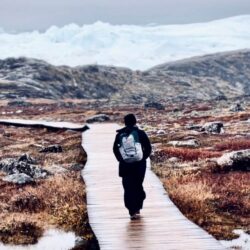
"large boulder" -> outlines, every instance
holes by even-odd
[[[221,168],[219,169],[228,170],[238,170],[249,171],[250,169],[250,149],[246,149],[246,150],[233,151],[233,152],[223,154],[220,158],[217,159],[217,165]]]
[[[110,119],[110,117],[108,115],[104,114],[97,114],[99,115],[95,115],[91,117],[90,117],[85,121],[88,123],[102,122],[109,121]]]
[[[199,147],[199,143],[198,141],[194,139],[189,139],[191,140],[175,141],[170,141],[166,144],[176,147],[186,147],[195,148]]]
[[[212,122],[208,122],[203,125],[201,129],[201,131],[206,131],[204,132],[218,134],[223,132],[224,131],[223,128],[223,123],[219,121],[216,121]]]
[[[12,183],[21,185],[22,184],[26,184],[33,183],[34,181],[34,179],[26,174],[24,173],[17,173],[9,175],[8,175],[3,178],[3,181],[10,182]]]

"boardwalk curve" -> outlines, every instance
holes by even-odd
[[[159,248],[165,250],[216,250],[225,249],[215,239],[193,223],[185,218],[169,199],[161,183],[148,166],[144,185],[147,196],[142,213],[142,218],[137,221],[130,221],[127,212],[123,204],[123,192],[120,178],[118,176],[118,172],[117,163],[112,153],[112,146],[115,135],[115,130],[119,128],[117,124],[99,124],[97,125],[91,125],[89,131],[83,134],[83,141],[82,145],[87,152],[88,156],[88,161],[82,173],[84,179],[87,187],[87,193],[88,213],[91,226],[98,240],[101,250],[119,250],[136,249],[155,250]],[[54,122],[21,120],[22,119],[1,119],[0,123],[12,125],[42,126],[47,127],[79,130],[87,128],[73,123]]]
[[[112,147],[115,134],[115,130],[119,128],[117,124],[100,124],[90,126],[90,130],[83,134],[83,146],[87,153],[88,157],[87,163],[83,171],[83,175],[87,188],[87,195],[88,213],[91,226],[98,240],[101,250],[107,250],[139,249],[148,250],[164,249],[169,250],[181,250],[185,249],[198,250],[215,250],[224,249],[219,242],[202,229],[187,219],[174,205],[168,197],[160,181],[154,173],[148,167],[145,179],[144,185],[147,196],[142,213],[142,219],[130,222],[128,215],[123,203],[123,191],[120,178],[118,176],[118,172],[117,163],[112,153]]]

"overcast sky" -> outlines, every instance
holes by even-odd
[[[66,24],[74,22],[80,25],[92,23],[99,20],[104,22],[108,22],[114,24],[135,24],[144,25],[152,23],[163,24],[191,23],[196,22],[203,22],[216,19],[238,15],[246,14],[250,14],[250,0],[121,0],[32,0],[0,0],[0,27],[8,31],[28,31],[36,29],[41,30],[46,29],[52,25],[62,26]]]

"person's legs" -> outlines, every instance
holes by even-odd
[[[137,173],[135,177],[135,181],[136,199],[136,205],[137,211],[138,211],[143,208],[143,203],[146,197],[146,194],[143,187],[143,183],[145,175],[146,167],[144,166],[140,166],[138,169]]]
[[[122,180],[124,191],[124,201],[125,207],[129,210],[129,214],[131,215],[135,214],[137,207],[136,202],[136,198],[135,185],[133,176],[129,175],[130,176],[124,176]]]
[[[143,165],[141,166],[135,166],[135,170],[129,175],[123,177],[122,181],[124,189],[124,200],[125,206],[129,211],[129,215],[133,215],[141,210],[143,206],[143,202],[146,197],[145,190],[144,192],[143,186],[143,182],[145,174],[146,168],[147,167]]]

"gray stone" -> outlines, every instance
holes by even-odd
[[[57,174],[58,172],[58,174],[67,172],[68,170],[66,168],[56,165],[49,165],[51,166],[47,166],[46,169],[48,172],[49,170],[49,173],[53,174]]]
[[[3,178],[3,181],[9,182],[21,185],[22,184],[26,184],[35,182],[33,181],[35,180],[31,177],[23,173],[14,173],[16,174],[12,174],[7,176]]]
[[[70,170],[75,171],[79,171],[83,169],[84,168],[84,164],[83,164],[75,163],[77,164],[73,164],[70,168]]]
[[[21,161],[26,162],[30,164],[37,164],[36,160],[33,158],[28,154],[24,154],[20,156],[18,160],[20,162]]]
[[[75,243],[75,247],[72,249],[86,249],[87,243],[88,243],[86,239],[85,241],[85,239],[78,236],[77,238],[76,236]]]
[[[163,129],[159,130],[155,133],[157,133],[157,135],[162,135],[166,134],[165,130],[161,130]]]
[[[32,106],[32,103],[24,101],[25,100],[15,100],[13,101],[9,101],[7,105],[10,106],[27,107]]]
[[[8,158],[1,161],[0,162],[0,170],[4,172],[8,175],[19,174],[23,173],[35,179],[48,177],[46,176],[49,175],[49,172],[43,169],[38,166],[33,165],[26,161],[20,161],[20,158],[23,158],[24,160],[24,156],[23,156],[18,159],[19,160],[16,159]],[[34,159],[31,160],[34,161]]]
[[[247,150],[231,151],[233,152],[223,154],[220,158],[217,159],[217,163],[220,167],[221,169],[228,170],[238,170],[249,171],[250,169],[250,149],[245,149]]]
[[[237,104],[233,104],[230,108],[229,111],[236,112],[244,111],[245,110],[240,103],[235,103]]]
[[[180,160],[180,159],[176,157],[172,157],[167,160],[172,163],[179,162]]]
[[[108,115],[104,114],[99,114],[88,118],[86,121],[88,123],[102,122],[109,121],[110,119],[110,117]]]
[[[199,147],[199,142],[197,140],[193,139],[189,140],[179,141],[170,141],[166,144],[176,147],[188,147],[195,148]]]
[[[51,146],[44,147],[40,150],[38,151],[41,153],[61,153],[63,150],[61,146],[59,145],[49,145]]]
[[[188,124],[186,127],[186,129],[191,130],[201,130],[202,128],[202,126],[200,125]]]
[[[148,102],[144,104],[144,107],[147,108],[153,108],[159,110],[164,110],[165,109],[163,105],[161,103],[155,102]]]
[[[208,133],[222,133],[224,131],[223,128],[223,123],[219,121],[216,121],[212,122],[208,122],[203,125],[201,129],[201,131],[204,131]]]

